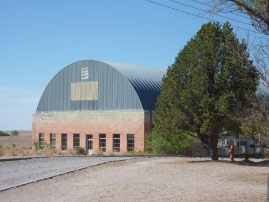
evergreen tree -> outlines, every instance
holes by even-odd
[[[19,134],[20,133],[16,130],[12,131],[11,130],[11,135],[14,136],[18,136]]]
[[[212,157],[213,161],[218,159],[218,152],[217,145],[221,132],[225,130],[229,134],[237,133],[240,128],[240,117],[245,109],[251,107],[250,98],[254,96],[258,83],[258,75],[255,69],[250,62],[240,56],[240,54],[247,54],[246,44],[238,40],[233,32],[229,22],[222,26],[218,23],[209,23],[203,25],[197,33],[178,54],[173,65],[168,68],[167,72],[162,81],[162,86],[161,93],[158,99],[154,121],[155,126],[153,132],[152,138],[153,144],[153,150],[164,153],[170,152],[176,154],[183,150],[187,145],[191,137],[199,138],[204,144],[211,148],[213,153]],[[234,48],[239,55],[231,55],[230,48]]]

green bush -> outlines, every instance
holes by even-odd
[[[0,136],[11,136],[7,133],[2,132],[4,131],[0,131]]]
[[[85,148],[81,147],[80,146],[77,150],[77,154],[85,155],[86,153]]]
[[[247,161],[249,160],[250,156],[251,155],[247,153],[246,152],[244,161],[248,162]]]
[[[171,135],[168,141],[163,134],[157,132],[154,129],[151,135],[151,142],[148,142],[147,144],[147,148],[151,148],[151,153],[154,154],[164,155],[168,154],[173,155],[183,154],[187,149],[187,147],[191,146],[192,142],[192,138],[187,136],[186,137],[182,139],[182,136],[178,135],[179,134]]]
[[[50,144],[46,142],[44,142],[44,146],[42,146],[46,149],[51,149],[50,146]]]
[[[12,149],[14,149],[16,146],[16,144],[11,144]]]
[[[145,155],[149,155],[152,153],[149,151],[140,151],[142,150],[136,151],[132,150],[132,151],[127,152],[132,155],[141,155],[139,156]]]
[[[264,152],[263,156],[265,159],[269,159],[269,149],[265,149]]]
[[[33,145],[35,149],[35,151],[38,151],[39,149],[39,142],[38,141],[34,141],[33,144]]]
[[[18,136],[19,134],[19,132],[15,130],[13,131],[11,131],[11,135],[14,136]]]

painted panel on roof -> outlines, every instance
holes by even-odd
[[[75,101],[86,100],[98,100],[98,81],[91,81],[89,82],[83,82],[75,83],[71,83],[71,100]]]

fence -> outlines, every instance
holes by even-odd
[[[259,158],[263,156],[264,149],[268,149],[269,148],[264,148],[260,145],[258,141],[254,140],[242,139],[231,137],[227,138],[224,138],[219,140],[218,145],[218,153],[219,157],[228,157],[229,155],[229,150],[231,145],[234,145],[234,151],[235,157],[240,157],[238,158],[244,157],[247,155],[250,157]],[[212,154],[212,150],[210,149],[200,141],[193,142],[190,154],[194,157],[204,157],[211,156]]]

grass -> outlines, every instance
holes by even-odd
[[[58,151],[54,149],[51,148],[49,144],[44,144],[44,148],[41,150],[38,143],[34,143],[33,145],[33,149],[32,147],[28,147],[18,148],[17,149],[16,144],[12,144],[9,146],[5,146],[0,145],[0,157],[19,157],[28,156],[39,155],[43,156],[58,155],[73,155],[78,154],[78,152],[73,150],[69,149],[66,151]],[[83,148],[82,148],[79,153],[81,154],[83,153]]]
[[[133,155],[142,155],[140,156],[145,155],[150,155],[154,154],[149,151],[136,151],[138,152],[134,151],[130,151],[129,153],[128,151],[128,154]]]
[[[17,156],[28,156],[33,155],[32,150],[28,148],[16,148],[16,146],[12,145],[10,146],[4,147],[0,147],[0,157],[4,157]]]

